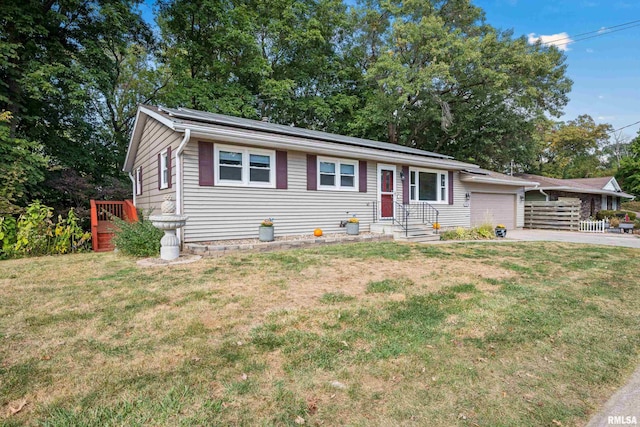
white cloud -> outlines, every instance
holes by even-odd
[[[598,116],[597,119],[601,121],[610,121],[615,120],[616,116]]]
[[[528,34],[528,41],[530,44],[534,44],[539,41],[543,44],[548,45],[552,45],[556,47],[562,51],[569,51],[568,44],[573,41],[566,32],[550,35],[543,35],[537,36],[533,33]]]
[[[596,51],[592,50],[594,49],[588,48],[586,50],[587,53],[593,53]]]
[[[608,31],[607,27],[601,27],[598,31],[597,33],[600,34],[602,34]]]
[[[598,95],[598,99],[603,99],[606,97],[603,95]]]

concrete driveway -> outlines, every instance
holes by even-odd
[[[526,229],[521,230],[508,230],[507,237],[503,240],[530,241],[550,241],[589,244],[640,248],[640,235],[609,233],[588,233],[550,230]]]

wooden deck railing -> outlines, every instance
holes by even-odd
[[[91,220],[92,246],[93,250],[97,252],[114,250],[111,241],[113,236],[113,232],[111,228],[111,218],[116,217],[129,222],[133,222],[138,221],[137,211],[131,200],[119,201],[104,201],[90,200],[91,210]]]

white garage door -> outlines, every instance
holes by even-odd
[[[516,195],[512,194],[482,193],[478,192],[472,192],[470,201],[471,205],[471,226],[476,226],[487,222],[493,225],[504,224],[509,229],[515,229],[516,215]]]

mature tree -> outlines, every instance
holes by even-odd
[[[253,34],[254,23],[249,9],[245,2],[238,0],[173,0],[175,1],[161,1],[158,20],[163,36],[162,59],[172,74],[163,101],[165,105],[188,107],[212,112],[256,118],[257,114],[254,98],[264,65]]]
[[[162,101],[169,106],[181,106],[252,118],[268,117],[273,122],[344,133],[352,111],[360,101],[354,81],[361,77],[349,63],[353,58],[346,55],[345,41],[349,33],[346,7],[341,0],[252,0],[246,1],[198,0],[194,1],[176,0],[161,3],[159,21],[163,36],[163,60],[173,76]]]
[[[377,59],[366,71],[368,82],[378,88],[360,113],[357,127],[362,135],[449,154],[487,166],[502,169],[513,160],[526,165],[531,163],[535,154],[533,136],[536,121],[546,114],[558,115],[566,102],[571,83],[565,76],[564,56],[555,48],[528,44],[524,38],[513,39],[511,32],[501,32],[484,23],[483,11],[466,0],[430,1],[378,2],[376,6],[380,16],[389,15],[390,29],[378,32],[385,41]]]
[[[11,137],[9,123],[12,119],[9,112],[0,112],[0,160],[0,178],[0,216],[18,212],[20,206],[24,206],[28,201],[24,199],[26,194],[33,190],[33,186],[41,182],[44,178],[42,171],[46,165],[46,160],[42,153],[42,147],[37,143],[19,138]]]
[[[597,124],[589,115],[581,115],[576,119],[565,123],[559,122],[549,131],[546,137],[546,146],[543,152],[544,159],[540,167],[541,171],[544,175],[561,178],[580,178],[598,176],[604,168],[601,164],[602,149],[608,143],[611,124]]]
[[[638,131],[638,135],[630,143],[629,155],[621,159],[620,163],[620,167],[616,175],[623,189],[628,192],[640,197],[640,131]]]
[[[149,30],[135,10],[137,0],[53,0],[46,2],[31,0],[5,0],[0,11],[0,110],[7,110],[11,115],[8,131],[8,138],[37,142],[48,159],[47,172],[40,162],[38,176],[54,171],[71,170],[84,179],[93,179],[92,186],[100,186],[108,176],[118,176],[124,154],[126,126],[119,125],[123,120],[104,115],[114,104],[114,83],[121,79],[121,55],[132,45],[149,39]],[[27,197],[49,195],[52,188],[40,188],[35,190],[33,186]]]

